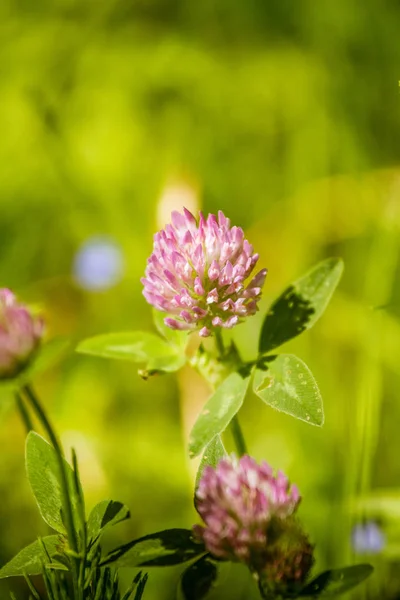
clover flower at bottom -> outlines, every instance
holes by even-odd
[[[272,468],[265,462],[259,464],[249,456],[245,455],[238,460],[234,457],[221,460],[215,469],[209,466],[205,468],[196,493],[196,507],[205,524],[194,526],[193,530],[196,537],[202,540],[210,554],[218,559],[245,563],[257,578],[264,591],[274,593],[282,593],[301,587],[308,575],[313,563],[313,548],[294,515],[300,503],[300,495],[296,486],[291,486],[286,476],[279,470],[275,475]]]

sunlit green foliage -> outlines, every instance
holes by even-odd
[[[250,435],[253,454],[289,471],[307,499],[301,509],[317,547],[321,567],[342,566],[350,557],[350,526],[365,510],[373,517],[379,509],[354,506],[353,499],[361,491],[364,499],[370,487],[399,488],[400,472],[398,456],[400,324],[400,292],[398,268],[400,222],[398,173],[400,121],[399,74],[400,57],[398,4],[368,0],[362,7],[354,1],[304,2],[294,8],[286,2],[198,2],[161,0],[101,3],[68,0],[8,1],[0,3],[1,33],[0,254],[2,282],[35,301],[42,298],[51,332],[80,339],[103,332],[152,329],[152,315],[141,296],[140,282],[157,224],[157,205],[166,185],[184,181],[195,190],[207,211],[221,209],[245,228],[268,270],[264,311],[233,333],[239,348],[250,361],[257,350],[257,332],[269,304],[286,286],[320,259],[341,255],[347,264],[342,283],[324,319],[281,351],[299,356],[311,366],[324,398],[325,428],[312,428],[264,406],[253,396],[244,406],[243,428]],[[96,360],[76,355],[54,370],[41,386],[54,401],[51,409],[65,445],[77,447],[89,508],[107,496],[122,499],[135,515],[121,535],[117,528],[108,534],[114,545],[155,530],[191,525],[195,514],[190,508],[195,467],[188,466],[185,455],[190,430],[210,392],[183,374],[144,381],[136,376],[137,365]],[[6,394],[2,394],[1,460],[0,565],[32,541],[31,530],[48,535],[33,506],[23,467],[23,431]],[[81,242],[91,235],[108,234],[120,243],[126,256],[126,277],[117,287],[94,295],[80,289],[71,277],[72,260]],[[149,581],[146,599],[166,600],[179,576],[162,570]],[[396,567],[389,587],[396,594],[400,586]],[[382,517],[394,535],[393,518]],[[238,594],[248,585],[236,582]]]

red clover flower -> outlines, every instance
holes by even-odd
[[[200,329],[199,334],[204,337],[210,336],[214,327],[230,328],[239,323],[246,317],[255,314],[267,272],[264,268],[256,274],[246,286],[245,281],[250,275],[258,261],[259,255],[253,252],[253,248],[244,236],[243,229],[230,225],[230,221],[220,210],[217,217],[210,213],[206,219],[200,211],[198,222],[188,210],[184,209],[182,214],[175,211],[171,214],[172,223],[154,235],[153,252],[148,260],[145,276],[142,280],[146,300],[157,309],[170,314],[165,320],[166,325],[173,329],[186,330]]]
[[[221,460],[216,468],[209,466],[205,468],[196,493],[196,507],[206,526],[197,525],[193,528],[195,536],[203,541],[208,551],[215,557],[219,559],[244,562],[263,584],[270,590],[287,589],[290,584],[298,585],[304,581],[312,565],[312,548],[294,516],[300,502],[299,491],[295,485],[291,486],[287,477],[280,471],[274,474],[273,469],[265,462],[258,464],[251,456],[246,455],[238,460],[234,458]]]

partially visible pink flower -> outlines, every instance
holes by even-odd
[[[220,210],[217,217],[211,213],[206,219],[200,211],[199,221],[185,208],[183,214],[174,211],[171,216],[172,222],[154,236],[153,252],[148,260],[145,276],[142,280],[145,299],[157,309],[168,313],[173,316],[165,318],[165,324],[173,329],[189,330],[200,329],[200,336],[209,336],[214,328],[231,328],[247,317],[256,313],[267,271],[263,269],[257,273],[249,283],[244,284],[252,272],[259,258],[245,237],[242,228],[230,225],[230,221]]]
[[[209,466],[205,468],[196,493],[196,507],[206,526],[195,526],[194,533],[202,539],[208,551],[217,558],[245,562],[252,569],[258,570],[262,567],[269,546],[275,542],[286,520],[294,514],[300,502],[300,495],[296,486],[291,486],[286,476],[280,471],[274,474],[273,469],[265,462],[258,464],[251,456],[244,455],[239,461],[234,458],[221,460],[215,469]]]
[[[44,328],[42,319],[34,317],[25,305],[18,303],[13,293],[5,287],[0,290],[0,378],[10,378],[16,375],[25,366],[32,356],[40,343]]]

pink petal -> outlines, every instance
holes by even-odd
[[[220,274],[220,269],[218,264],[216,260],[213,260],[213,261],[208,271],[208,276],[211,281],[217,280]]]
[[[177,330],[184,330],[188,329],[187,325],[185,323],[181,322],[169,317],[168,317],[164,319],[165,326],[166,325],[172,329]]]
[[[199,335],[202,337],[209,337],[211,335],[211,331],[206,327],[204,327],[199,331]]]

